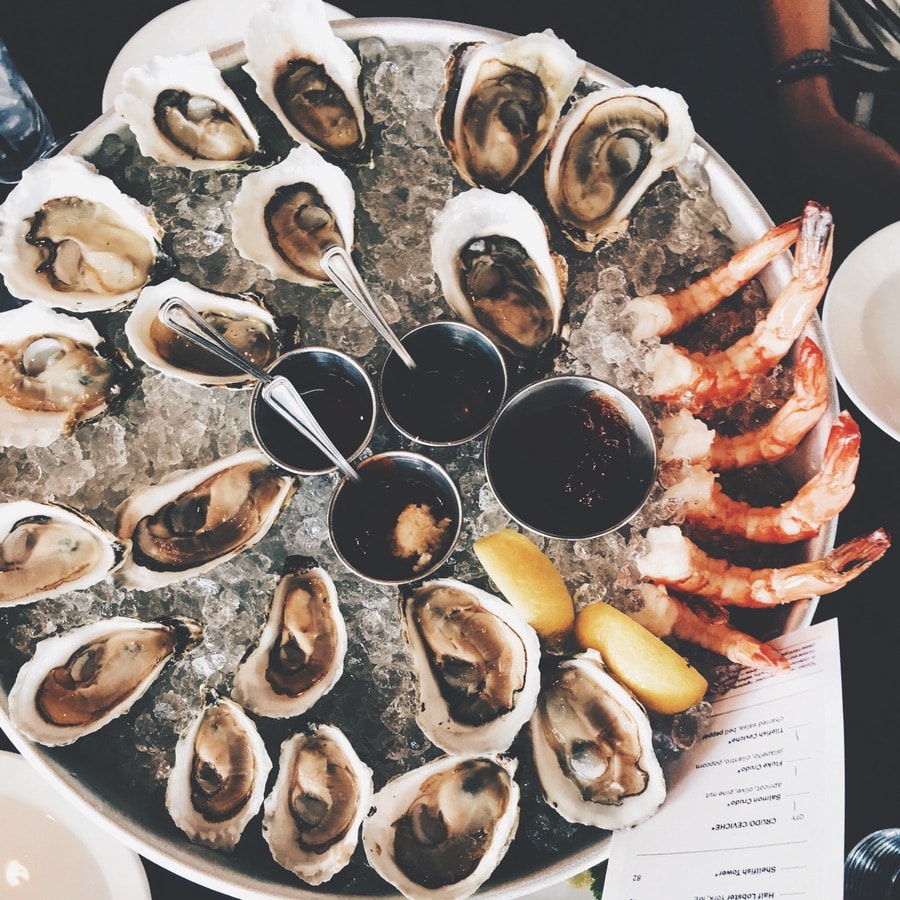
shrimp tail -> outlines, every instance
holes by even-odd
[[[868,534],[854,538],[837,547],[821,559],[781,569],[765,570],[756,574],[749,587],[751,601],[741,605],[752,606],[771,606],[835,592],[863,573],[887,551],[892,543],[887,529],[881,528]]]

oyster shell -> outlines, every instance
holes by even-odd
[[[594,91],[573,104],[560,121],[551,138],[545,162],[545,192],[550,205],[568,239],[579,249],[589,251],[603,240],[612,240],[626,230],[633,207],[666,170],[678,164],[687,154],[694,139],[694,130],[685,101],[679,94],[663,88],[641,86]]]
[[[294,479],[272,465],[261,451],[251,448],[217,460],[198,469],[176,472],[167,480],[140,490],[124,501],[117,510],[116,531],[120,538],[131,542],[132,555],[116,575],[122,585],[146,590],[162,586],[208,571],[261,540],[276,520],[297,487]]]
[[[154,621],[122,617],[100,620],[42,640],[38,644],[31,659],[21,667],[8,697],[10,719],[15,728],[28,738],[42,744],[54,746],[67,745],[105,726],[112,720],[128,712],[159,676],[168,661],[197,645],[203,635],[200,623],[190,618],[173,616]]]
[[[262,302],[249,294],[238,296],[203,290],[187,282],[172,278],[142,290],[125,323],[125,332],[136,355],[151,368],[192,383],[207,386],[222,386],[240,389],[255,387],[256,381],[172,330],[158,318],[159,307],[168,299],[175,295],[186,301],[217,331],[259,367],[265,369],[278,357],[282,350],[275,318]]]
[[[431,241],[432,262],[448,304],[465,322],[478,328],[516,356],[526,356],[539,350],[561,334],[568,273],[566,259],[550,248],[547,228],[536,209],[517,193],[502,194],[485,189],[471,189],[450,199],[435,219]]]
[[[509,190],[545,148],[563,107],[582,75],[585,65],[569,45],[547,30],[497,43],[470,42],[459,45],[447,60],[445,99],[438,113],[438,125],[442,138],[461,177],[470,185],[500,191]]]
[[[289,135],[298,142],[307,142],[322,152],[345,161],[360,162],[364,159],[366,140],[366,118],[359,86],[361,65],[350,47],[332,31],[325,4],[318,0],[273,0],[249,19],[244,35],[247,63],[244,68],[255,80],[260,98],[276,115]]]
[[[402,630],[412,652],[418,687],[417,722],[427,737],[445,752],[459,754],[498,753],[505,751],[534,711],[540,685],[540,644],[536,632],[510,604],[471,585],[451,579],[439,579],[424,583],[401,597]]]
[[[275,277],[306,285],[319,285],[330,282],[319,261],[325,249],[336,244],[349,251],[353,246],[355,195],[349,179],[339,167],[328,162],[308,144],[294,148],[279,164],[249,174],[243,180],[231,209],[233,242],[241,256],[266,268]]]
[[[134,384],[135,376],[128,358],[103,338],[91,322],[31,303],[0,313],[0,445],[18,447],[47,446],[62,435],[71,435],[78,426],[101,416],[122,403]]]
[[[79,158],[64,154],[33,163],[0,207],[0,272],[10,293],[18,298],[78,312],[109,310],[125,307],[153,277],[161,260],[160,243],[163,233],[152,212],[121,192],[113,181]]]
[[[256,128],[237,96],[226,83],[207,51],[202,50],[191,54],[154,57],[144,65],[130,68],[123,75],[121,92],[115,97],[115,108],[133,132],[142,154],[161,163],[195,169],[228,167],[248,160],[259,150],[260,140]]]
[[[181,734],[175,748],[175,760],[166,786],[166,806],[174,822],[192,842],[223,851],[233,850],[250,820],[258,813],[263,801],[267,779],[272,764],[255,724],[238,704],[225,697],[218,697],[205,706]]]
[[[513,777],[517,764],[513,760],[482,756],[445,756],[390,780],[374,797],[371,811],[362,828],[362,841],[370,866],[408,898],[463,898],[472,894],[489,877],[505,854],[516,832],[519,818],[519,789]]]
[[[127,546],[87,516],[60,504],[18,500],[0,504],[0,608],[56,597],[69,591],[86,588],[97,583],[116,570],[124,562]]]
[[[665,800],[666,788],[663,772],[653,750],[651,725],[643,708],[623,686],[607,672],[598,652],[589,650],[561,663],[544,684],[530,726],[535,765],[547,802],[569,821],[609,829],[631,827],[651,817]]]
[[[309,733],[299,733],[283,742],[280,753],[278,777],[265,802],[263,833],[275,861],[308,884],[317,885],[329,880],[348,863],[358,844],[360,825],[369,810],[373,789],[371,769],[361,761],[342,731],[333,726],[322,724]]]
[[[266,623],[255,646],[236,668],[232,695],[235,700],[256,714],[281,718],[299,715],[306,711],[322,696],[332,689],[342,675],[347,643],[346,630],[333,581],[327,572],[310,559],[298,556],[290,556],[285,560],[282,576],[276,588]]]

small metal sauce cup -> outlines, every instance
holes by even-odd
[[[482,434],[489,426],[506,397],[507,373],[502,354],[490,339],[475,328],[458,321],[437,321],[422,325],[405,335],[402,342],[416,362],[416,371],[410,371],[393,351],[386,357],[379,380],[379,392],[382,406],[389,420],[400,433],[421,444],[431,446],[449,446],[461,444]]]
[[[639,407],[620,390],[595,378],[576,376],[552,376],[523,388],[509,400],[495,420],[487,436],[484,453],[486,478],[499,503],[511,518],[524,527],[546,537],[571,540],[588,539],[612,532],[626,524],[646,502],[657,474],[657,446],[651,426]],[[568,433],[568,411],[589,403],[607,411],[613,433],[627,436],[628,450],[618,451],[612,443],[609,459],[601,458],[599,446],[584,451],[584,469],[578,465],[571,473],[564,470],[579,446],[597,432],[579,424],[576,412],[574,435]],[[606,500],[593,490],[600,488],[606,491]],[[555,450],[564,464],[555,465]],[[584,497],[577,496],[589,479]]]
[[[352,460],[366,448],[373,434],[376,422],[377,400],[373,384],[365,370],[348,355],[330,348],[313,346],[300,348],[282,355],[267,368],[269,373],[286,377],[295,387],[323,429],[347,459]],[[257,384],[251,402],[251,428],[257,443],[273,462],[288,471],[302,475],[316,475],[335,471],[336,467],[324,454],[269,406],[261,396],[262,384]]]
[[[364,458],[356,466],[362,482],[357,485],[344,478],[336,486],[330,501],[327,517],[330,539],[335,552],[347,568],[368,581],[383,584],[403,584],[429,576],[443,564],[456,546],[462,526],[462,503],[457,487],[446,471],[432,460],[419,454],[402,451],[391,451]],[[411,550],[410,529],[415,535],[416,525],[424,522],[433,541],[430,546]],[[405,522],[403,538],[397,541],[398,523]]]

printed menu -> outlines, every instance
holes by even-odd
[[[668,798],[656,815],[641,826],[613,833],[603,898],[609,900],[761,900],[767,898],[842,900],[844,792],[843,727],[837,620],[831,619],[772,641],[791,661],[790,671],[767,672],[736,667],[734,685],[712,702],[712,714],[696,745],[667,770]]]

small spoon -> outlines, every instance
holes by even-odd
[[[324,251],[320,259],[320,264],[330,279],[341,291],[363,314],[387,342],[408,369],[412,372],[416,370],[416,363],[403,344],[390,327],[368,290],[349,253],[341,245],[332,245]]]
[[[251,361],[207,324],[194,308],[179,297],[171,297],[161,304],[158,314],[161,321],[174,331],[262,383],[261,394],[266,403],[320,450],[350,480],[357,484],[361,482],[361,476],[334,444],[322,428],[292,383],[284,376],[274,376]],[[186,321],[174,317],[178,313],[185,317]]]

